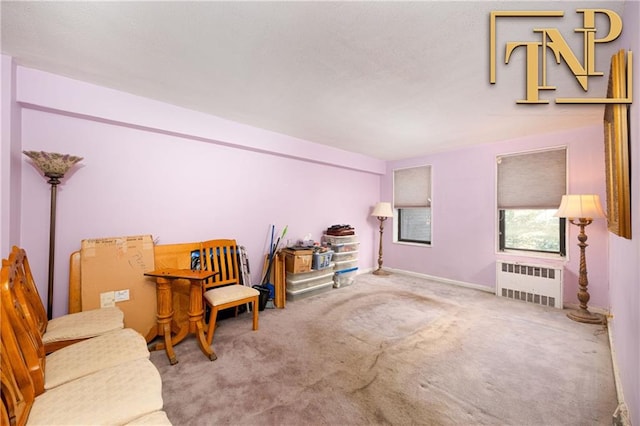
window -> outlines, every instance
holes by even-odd
[[[397,229],[397,241],[425,244],[431,244],[431,166],[421,166],[410,168],[394,170],[394,207],[398,212]]]
[[[399,224],[398,229],[398,240],[408,242],[427,243],[431,243],[431,229],[430,225],[431,213],[431,208],[402,208],[398,210],[398,220]]]
[[[565,219],[553,216],[558,209],[544,209],[514,210],[500,210],[500,215],[504,215],[500,221],[500,250],[520,250],[544,252],[566,254],[566,249],[564,245],[565,225]]]
[[[518,250],[524,251],[566,254],[565,239],[566,220],[554,216],[562,197],[566,192],[566,148],[558,149],[498,157],[498,191],[499,251]]]

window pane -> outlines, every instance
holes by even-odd
[[[509,249],[514,249],[529,250],[551,252],[560,252],[560,219],[553,216],[557,209],[549,209],[547,210],[504,210],[504,248]]]
[[[399,213],[399,233],[398,237],[399,241],[404,241],[430,243],[431,241],[431,208],[405,208],[403,209],[398,209]]]

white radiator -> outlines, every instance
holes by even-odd
[[[496,295],[551,307],[559,308],[563,307],[562,297],[563,291],[562,269],[544,266],[498,261],[496,275],[497,279],[496,288]]]

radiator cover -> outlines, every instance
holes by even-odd
[[[556,308],[562,309],[563,305],[562,297],[563,289],[562,269],[547,266],[498,261],[496,275],[496,295],[509,298]]]

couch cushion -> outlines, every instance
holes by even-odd
[[[45,345],[52,342],[77,339],[82,339],[96,336],[111,331],[124,328],[124,314],[118,307],[111,307],[85,311],[66,315],[48,321],[47,327],[42,339]]]
[[[50,389],[60,385],[106,368],[112,367],[131,360],[149,358],[149,352],[145,339],[137,331],[128,328],[113,331],[63,348],[47,356],[45,370],[45,389]]]
[[[106,425],[123,424],[155,411],[161,410],[163,405],[161,379],[158,371],[149,359],[140,359],[105,369],[46,391],[36,398],[29,415],[27,425]]]
[[[158,411],[151,413],[134,420],[131,422],[127,423],[127,425],[131,425],[142,426],[146,425],[153,426],[159,426],[170,425],[172,424],[164,411]]]

